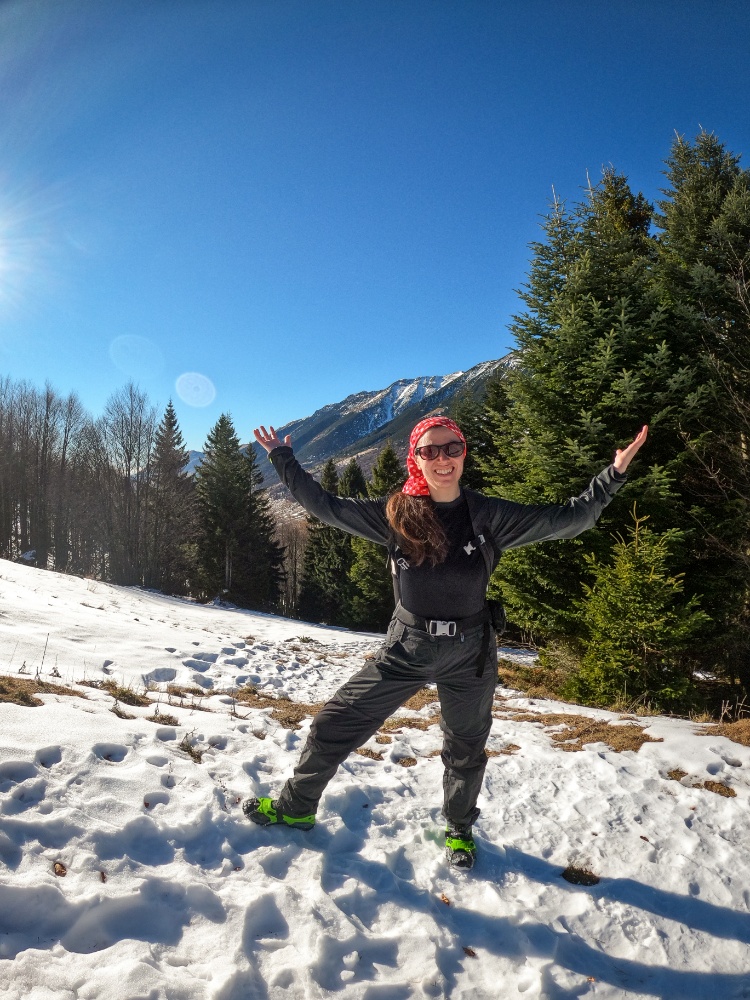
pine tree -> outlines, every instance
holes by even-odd
[[[250,486],[249,519],[242,559],[239,563],[235,591],[243,595],[246,606],[268,611],[276,609],[282,592],[284,554],[283,547],[276,539],[276,527],[267,494],[263,486],[263,476],[258,466],[255,449],[251,446],[245,449],[243,457]]]
[[[204,450],[205,458],[196,472],[196,489],[202,530],[198,545],[204,592],[208,594],[223,594],[239,605],[263,610],[274,608],[279,595],[283,552],[273,538],[274,527],[265,495],[261,490],[262,480],[253,448],[243,455],[231,418],[224,413],[209,434]]]
[[[610,560],[603,564],[590,554],[587,561],[593,573],[593,583],[584,587],[586,597],[580,603],[581,619],[585,629],[584,652],[580,669],[571,680],[566,694],[581,703],[607,705],[620,701],[647,701],[658,710],[688,707],[693,683],[691,667],[693,638],[710,620],[699,608],[697,598],[684,599],[682,574],[670,572],[671,555],[683,535],[675,528],[658,535],[646,526],[647,516],[639,517],[634,504],[628,540],[618,537]]]
[[[711,609],[713,628],[705,631],[707,662],[711,668],[721,667],[750,692],[750,296],[750,171],[741,169],[738,159],[715,136],[703,130],[692,144],[679,136],[673,144],[666,171],[668,185],[657,222],[661,229],[657,278],[682,339],[698,350],[706,399],[696,424],[682,428],[686,454],[681,473],[686,494],[692,499],[687,522],[693,530],[692,564],[686,568],[686,592],[703,591]]]
[[[647,454],[654,467],[641,475],[640,495],[650,499],[649,509],[656,522],[668,515],[674,473],[662,468],[662,457],[674,456],[679,421],[697,401],[690,396],[697,376],[683,361],[681,345],[674,347],[665,314],[650,277],[657,250],[649,230],[652,209],[641,195],[634,195],[622,176],[608,169],[599,185],[590,189],[584,202],[570,211],[557,201],[545,223],[546,240],[535,245],[528,284],[521,295],[527,311],[515,318],[512,328],[519,346],[515,365],[488,389],[486,422],[492,446],[479,460],[492,492],[523,502],[561,502],[584,489],[590,477],[611,461],[615,446],[627,442],[647,419],[653,427]],[[575,603],[588,572],[584,554],[608,550],[607,532],[589,531],[578,539],[548,543],[509,552],[502,558],[496,578],[513,622],[538,636],[566,636],[579,631]],[[622,522],[623,508],[617,497],[601,521],[604,527]]]
[[[194,571],[191,558],[197,530],[194,482],[186,470],[189,458],[173,404],[170,400],[155,435],[154,451],[151,468],[151,488],[149,494],[151,531],[150,564],[147,577],[148,584],[167,593],[188,594]]]
[[[341,475],[338,485],[339,495],[345,497],[359,498],[367,495],[367,484],[361,468],[355,458],[352,458],[345,468]]]
[[[750,491],[747,432],[750,409],[747,275],[750,264],[750,177],[713,137],[702,134],[693,146],[678,139],[667,165],[668,184],[658,220],[662,235],[650,231],[651,207],[611,170],[572,212],[556,202],[547,220],[545,241],[535,246],[528,284],[521,295],[527,309],[512,324],[520,349],[506,378],[489,389],[487,415],[494,453],[479,459],[494,492],[521,501],[560,501],[573,494],[647,421],[651,429],[648,444],[629,470],[629,484],[604,513],[599,528],[571,541],[549,543],[507,553],[496,576],[514,622],[541,638],[582,636],[576,601],[584,583],[592,584],[592,555],[605,564],[610,527],[624,532],[625,499],[649,513],[651,529],[659,536],[679,525],[670,556],[672,569],[684,586],[683,602],[698,600],[711,611],[693,637],[693,652],[705,669],[724,670],[750,690]]]
[[[352,602],[352,621],[357,628],[369,631],[384,631],[393,612],[394,604],[392,577],[387,561],[387,550],[382,546],[361,538],[352,538],[354,558],[350,573],[350,578],[354,587]],[[406,473],[389,441],[379,455],[367,488],[370,498],[386,497],[401,488],[406,478]]]
[[[486,391],[480,399],[469,391],[453,398],[448,414],[460,427],[466,439],[467,449],[461,481],[463,486],[480,491],[486,487],[485,476],[481,463],[482,458],[487,458],[491,450],[491,442],[488,434],[485,403]]]
[[[349,581],[349,572],[353,558],[350,537],[340,530],[324,524],[312,516],[308,516],[309,527],[303,567],[303,575],[299,601],[300,616],[304,619],[329,624],[350,625],[350,607],[352,591]],[[324,468],[321,478],[321,484],[328,492],[339,495],[339,478],[333,459],[329,459]]]

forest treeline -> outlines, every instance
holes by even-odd
[[[484,399],[459,398],[450,410],[468,435],[465,485],[521,502],[563,502],[580,490],[646,422],[650,438],[630,469],[628,479],[595,528],[576,539],[533,546],[505,553],[491,584],[506,606],[513,636],[539,644],[547,685],[589,705],[631,704],[684,710],[705,700],[707,688],[741,700],[750,690],[750,174],[714,135],[702,131],[693,142],[677,137],[665,166],[663,197],[653,206],[612,167],[572,206],[556,200],[548,210],[511,329],[518,345],[512,365],[488,385]],[[97,421],[87,415],[76,397],[0,380],[0,555],[13,559],[35,549],[37,565],[208,599],[222,594],[240,605],[368,630],[384,628],[394,604],[384,549],[336,531],[312,519],[274,525],[252,449],[243,454],[230,418],[224,414],[208,436],[204,462],[193,477],[186,473],[187,456],[172,404],[159,420],[145,396],[132,384],[114,395]],[[354,459],[341,470],[329,461],[322,478],[324,487],[345,496],[384,496],[401,485],[406,473],[390,445],[382,451],[368,482]]]
[[[269,610],[278,608],[283,576],[283,548],[275,538],[275,529],[253,450],[243,451],[229,415],[222,415],[206,440],[204,460],[194,476],[187,471],[189,458],[171,401],[160,420],[145,394],[131,383],[111,396],[98,420],[87,414],[75,393],[62,398],[49,384],[41,391],[28,383],[0,379],[0,556],[59,571],[94,577],[119,584],[148,586],[174,595],[192,595],[200,599],[223,597],[245,606]]]

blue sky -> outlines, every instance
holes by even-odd
[[[172,397],[189,447],[200,448],[220,413],[230,411],[243,441],[258,422],[282,424],[356,391],[383,387],[398,378],[452,372],[504,354],[513,346],[507,327],[552,190],[573,202],[610,162],[651,199],[659,197],[663,164],[676,131],[692,138],[701,127],[714,131],[733,152],[750,154],[747,82],[750,72],[750,5],[742,0],[514,0],[61,0],[6,2],[0,18],[0,374],[78,393],[91,414],[99,415],[109,395],[133,377],[161,410]]]

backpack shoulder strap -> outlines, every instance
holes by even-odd
[[[466,499],[473,531],[484,560],[487,571],[488,581],[494,569],[495,557],[495,551],[492,539],[483,517],[483,503],[484,499],[482,495],[470,489],[465,489],[464,494]]]

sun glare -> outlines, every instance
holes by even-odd
[[[56,213],[49,196],[40,191],[24,193],[14,190],[0,176],[0,308],[4,315],[29,303],[42,287],[49,283],[53,275],[52,256],[56,241],[54,235],[54,218]]]

